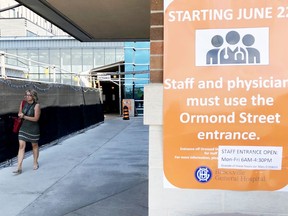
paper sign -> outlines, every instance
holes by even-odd
[[[210,189],[241,190],[277,190],[286,186],[288,182],[288,162],[287,158],[288,128],[288,65],[287,54],[288,46],[287,42],[288,34],[288,1],[258,0],[253,1],[241,0],[236,1],[228,0],[203,0],[199,1],[183,0],[164,0],[165,13],[164,20],[164,127],[163,135],[164,150],[164,168],[165,176],[171,185],[181,188]]]

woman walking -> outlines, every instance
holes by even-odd
[[[41,111],[39,103],[37,103],[38,99],[37,92],[34,90],[25,90],[25,98],[26,102],[22,110],[22,106],[23,100],[21,103],[19,108],[18,117],[22,118],[23,122],[20,128],[18,136],[19,141],[18,160],[17,170],[13,171],[13,173],[20,174],[22,173],[22,165],[25,153],[26,143],[29,142],[32,144],[33,154],[33,169],[36,170],[39,168],[38,158],[39,156],[39,148],[38,143],[40,136],[40,131],[38,121],[40,117]]]

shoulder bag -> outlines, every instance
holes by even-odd
[[[13,130],[11,130],[15,133],[18,133],[20,128],[22,124],[22,118],[16,117],[14,119],[13,126]],[[22,110],[26,102],[23,100],[22,103]]]

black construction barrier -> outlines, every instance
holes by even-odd
[[[16,117],[20,103],[23,98],[24,93],[26,89],[35,89],[38,93],[41,110],[41,114],[39,122],[40,128],[40,135],[39,146],[45,145],[57,140],[68,135],[104,121],[103,106],[100,101],[100,93],[94,89],[64,85],[48,84],[42,84],[24,81],[6,80],[0,79],[0,85],[2,97],[0,99],[1,106],[0,107],[0,163],[15,157],[18,153],[18,135],[12,132],[13,120],[11,117]],[[31,145],[27,144],[26,147],[26,151],[32,150]]]

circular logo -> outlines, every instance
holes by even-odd
[[[208,167],[202,166],[200,167],[198,167],[195,172],[195,178],[196,178],[198,182],[204,183],[208,182],[211,178],[212,176],[212,172]]]

